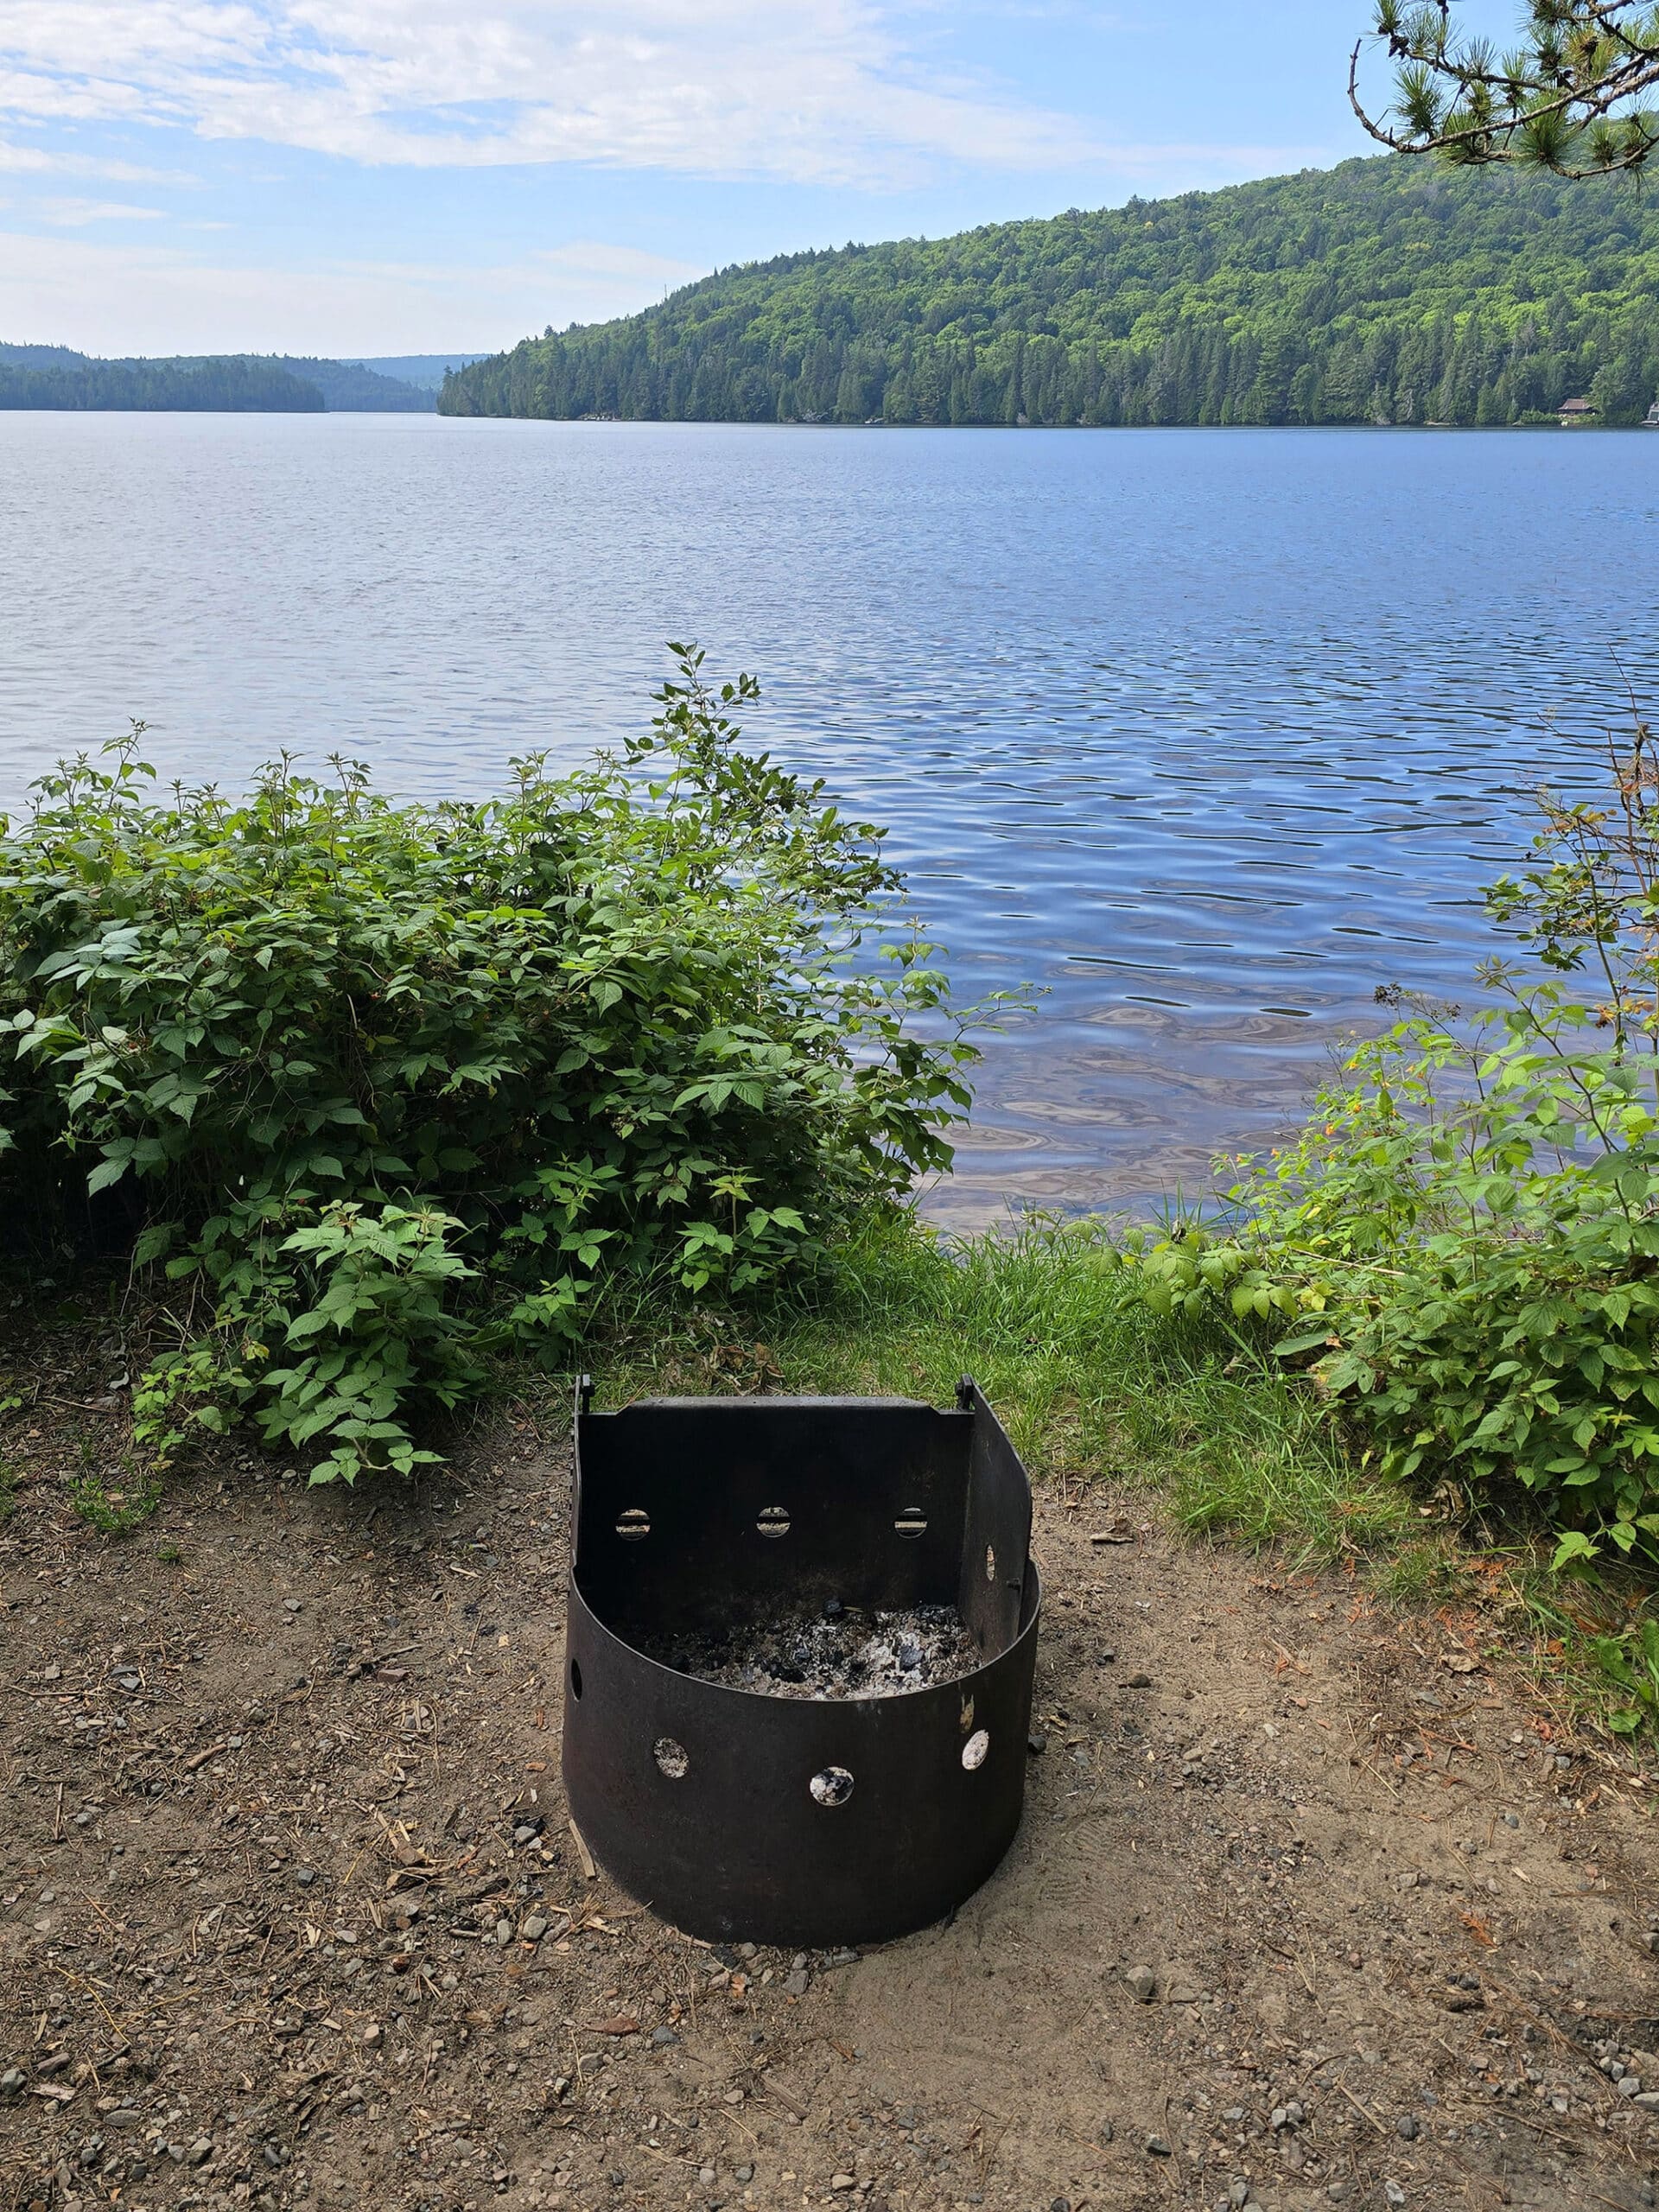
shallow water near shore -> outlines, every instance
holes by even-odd
[[[1379,982],[1460,994],[1491,940],[1477,890],[1525,849],[1529,793],[1543,777],[1582,788],[1605,722],[1659,692],[1659,435],[1325,432],[947,433],[448,422],[427,417],[0,415],[0,809],[58,753],[98,744],[143,716],[162,773],[235,785],[276,751],[367,759],[383,786],[429,795],[487,791],[513,753],[543,747],[569,763],[645,718],[669,638],[699,638],[719,671],[755,671],[766,692],[749,733],[892,830],[889,849],[966,995],[1035,983],[1046,994],[988,1039],[974,1125],[930,1210],[960,1223],[995,1219],[1010,1205],[1139,1205],[1207,1185],[1211,1154],[1271,1141],[1343,1038],[1376,1024]]]

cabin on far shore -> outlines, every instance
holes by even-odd
[[[1659,429],[1659,397],[1656,397],[1644,420],[1643,427]]]
[[[1559,410],[1560,422],[1564,427],[1594,421],[1599,411],[1594,404],[1587,398],[1580,397],[1567,400]]]

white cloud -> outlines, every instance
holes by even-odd
[[[0,140],[0,174],[57,175],[98,179],[121,183],[193,187],[198,180],[190,173],[134,164],[124,161]]]
[[[9,0],[0,24],[0,112],[45,121],[92,118],[187,126],[206,137],[263,139],[370,163],[459,166],[580,161],[610,166],[656,166],[706,175],[871,186],[912,183],[951,163],[1040,170],[1113,157],[1084,125],[972,79],[923,69],[876,0],[486,0],[467,11],[450,0],[261,0],[259,6],[208,0]]]
[[[162,210],[124,203],[72,198],[49,198],[32,202],[31,210],[55,226],[80,227],[107,221],[162,220]]]
[[[9,336],[69,344],[93,353],[276,352],[340,357],[507,345],[546,322],[597,320],[632,311],[659,296],[664,285],[699,273],[688,264],[595,241],[576,241],[497,266],[342,260],[296,270],[232,266],[181,246],[143,241],[116,245],[0,230],[0,329]]]

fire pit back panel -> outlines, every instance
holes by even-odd
[[[1040,1595],[1029,1545],[1031,1497],[1024,1469],[982,1394],[967,1382],[950,1412],[899,1400],[652,1400],[613,1414],[577,1413],[575,1541],[569,1601],[564,1770],[572,1812],[589,1848],[632,1892],[686,1931],[705,1937],[816,1946],[884,1940],[942,1917],[982,1883],[1005,1853],[1020,1821]],[[981,1656],[970,1673],[927,1689],[842,1699],[776,1696],[724,1687],[661,1663],[639,1648],[796,1608],[817,1611],[831,1602],[870,1611],[957,1606]]]

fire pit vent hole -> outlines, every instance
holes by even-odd
[[[855,1786],[853,1775],[842,1766],[829,1766],[814,1776],[810,1785],[810,1794],[818,1804],[832,1809],[845,1805],[850,1798]]]
[[[570,1681],[573,1694],[579,1701],[582,1695],[582,1676],[580,1664],[573,1659],[570,1665]]]
[[[995,1582],[996,1575],[996,1560],[994,1548],[988,1546],[985,1556],[985,1571],[988,1582]]]
[[[787,1509],[780,1506],[764,1508],[760,1514],[756,1524],[757,1531],[762,1537],[774,1539],[787,1535],[791,1527],[791,1516]]]
[[[903,1510],[895,1520],[894,1526],[897,1535],[908,1540],[918,1539],[925,1534],[928,1525],[927,1517],[918,1507],[912,1506]]]
[[[689,1772],[690,1760],[684,1747],[672,1738],[664,1737],[657,1740],[653,1747],[653,1758],[659,1770],[669,1779],[677,1781],[684,1778]]]
[[[976,1713],[975,1700],[971,1695],[963,1698],[960,1717],[960,1725],[964,1735],[972,1729]]]
[[[643,1509],[634,1508],[624,1511],[619,1517],[615,1525],[617,1535],[626,1541],[635,1541],[647,1536],[651,1531],[651,1522],[648,1515]]]
[[[962,1754],[962,1764],[965,1770],[974,1771],[982,1765],[988,1752],[990,1739],[988,1731],[982,1729],[976,1732],[964,1745]]]

